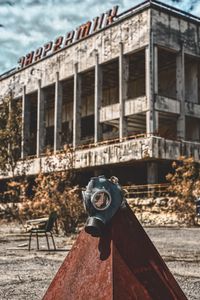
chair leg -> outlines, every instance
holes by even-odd
[[[30,232],[29,239],[29,244],[28,249],[30,252],[31,242],[32,232]]]
[[[37,250],[39,250],[39,242],[38,233],[36,232],[37,245]]]
[[[52,232],[50,232],[53,244],[54,248],[54,250],[56,250],[56,246],[55,243]]]
[[[48,237],[47,233],[45,233],[46,238],[47,242],[48,250],[50,250]]]

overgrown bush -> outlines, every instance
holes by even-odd
[[[49,215],[51,211],[56,211],[58,215],[58,226],[66,233],[75,231],[78,225],[84,219],[84,211],[81,199],[80,188],[72,184],[74,175],[73,170],[73,151],[69,148],[65,146],[65,152],[57,156],[56,162],[54,156],[47,152],[46,163],[49,173],[40,173],[36,176],[33,191],[32,199],[29,197],[25,197],[27,191],[23,190],[22,202],[19,211],[19,216],[21,220],[26,220],[26,219],[42,217],[45,215]],[[62,171],[56,171],[60,162],[65,161],[65,163],[62,167]],[[21,185],[23,189],[27,186]]]
[[[58,225],[67,233],[74,230],[84,215],[78,187],[73,187],[72,183],[74,166],[74,153],[72,149],[66,145],[61,153],[55,156],[47,149],[46,158],[46,168],[45,173],[41,173],[36,176],[32,194],[27,193],[28,185],[28,180],[26,174],[29,168],[30,160],[29,158],[20,161],[20,174],[18,168],[18,162],[21,154],[22,110],[22,102],[13,99],[12,90],[1,100],[0,107],[0,174],[11,177],[7,179],[7,187],[4,187],[0,196],[4,205],[4,210],[1,210],[0,214],[3,214],[7,220],[20,219],[22,222],[28,219],[40,217],[51,214],[49,213],[55,210],[58,214]]]
[[[6,174],[10,173],[13,177],[16,168],[17,162],[20,157],[21,147],[21,142],[22,120],[22,105],[21,101],[14,100],[13,97],[12,92],[11,92],[1,100],[0,109],[0,162],[1,174]]]
[[[58,215],[58,224],[61,229],[66,233],[75,231],[79,223],[83,220],[84,214],[83,207],[80,198],[80,189],[77,187],[70,187],[66,182],[67,174],[64,172],[53,172],[55,173],[44,174],[40,173],[35,179],[36,185],[33,189],[34,195],[32,199],[28,198],[24,198],[20,206],[19,212],[19,216],[21,220],[26,220],[32,218],[37,218],[49,215],[51,211],[56,211]]]
[[[195,199],[200,196],[200,165],[196,162],[195,162],[193,158],[189,158],[181,157],[179,161],[173,162],[172,166],[174,170],[174,172],[167,175],[166,178],[170,184],[168,190],[171,195],[176,196],[174,203],[174,207],[179,210],[182,214],[190,214],[193,221],[195,217]]]
[[[12,181],[8,180],[7,200],[8,203],[5,202],[3,206],[4,208],[0,215],[3,218],[9,221],[18,220],[25,224],[26,220],[48,216],[52,211],[56,211],[58,215],[58,228],[66,233],[75,232],[79,224],[83,222],[85,215],[80,193],[81,191],[78,186],[72,186],[70,178],[71,174],[71,171],[58,171],[60,172],[39,173],[35,178],[31,194],[27,192],[29,186],[26,178],[21,178]]]

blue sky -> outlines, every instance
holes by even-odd
[[[80,0],[0,0],[0,74],[16,66],[17,64],[18,58],[43,45],[44,43],[54,39],[58,36],[62,35],[86,21],[90,20],[111,8],[115,5],[119,5],[119,13],[142,2],[141,0],[105,0],[107,1],[87,0],[82,1]],[[163,0],[162,2],[172,5],[196,15],[200,16],[200,0],[171,0],[165,1]]]

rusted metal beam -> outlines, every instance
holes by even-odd
[[[57,299],[62,300],[93,299],[97,300],[126,299],[137,300],[135,299],[150,300],[187,300],[187,299],[154,246],[127,204],[125,208],[119,210],[108,227],[107,232],[102,238],[95,238],[82,231],[71,251],[66,258],[52,282],[42,300],[52,300]]]

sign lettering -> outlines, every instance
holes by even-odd
[[[102,14],[98,17],[94,18],[92,22],[88,21],[87,23],[83,24],[74,30],[67,33],[65,37],[61,36],[57,37],[54,41],[49,41],[48,43],[44,44],[44,46],[39,48],[34,51],[32,51],[19,59],[18,64],[19,62],[19,69],[21,69],[32,64],[33,63],[38,61],[45,57],[62,49],[74,43],[75,42],[80,40],[94,33],[103,28],[112,24],[117,16],[118,6],[116,6],[111,9],[105,13]]]

